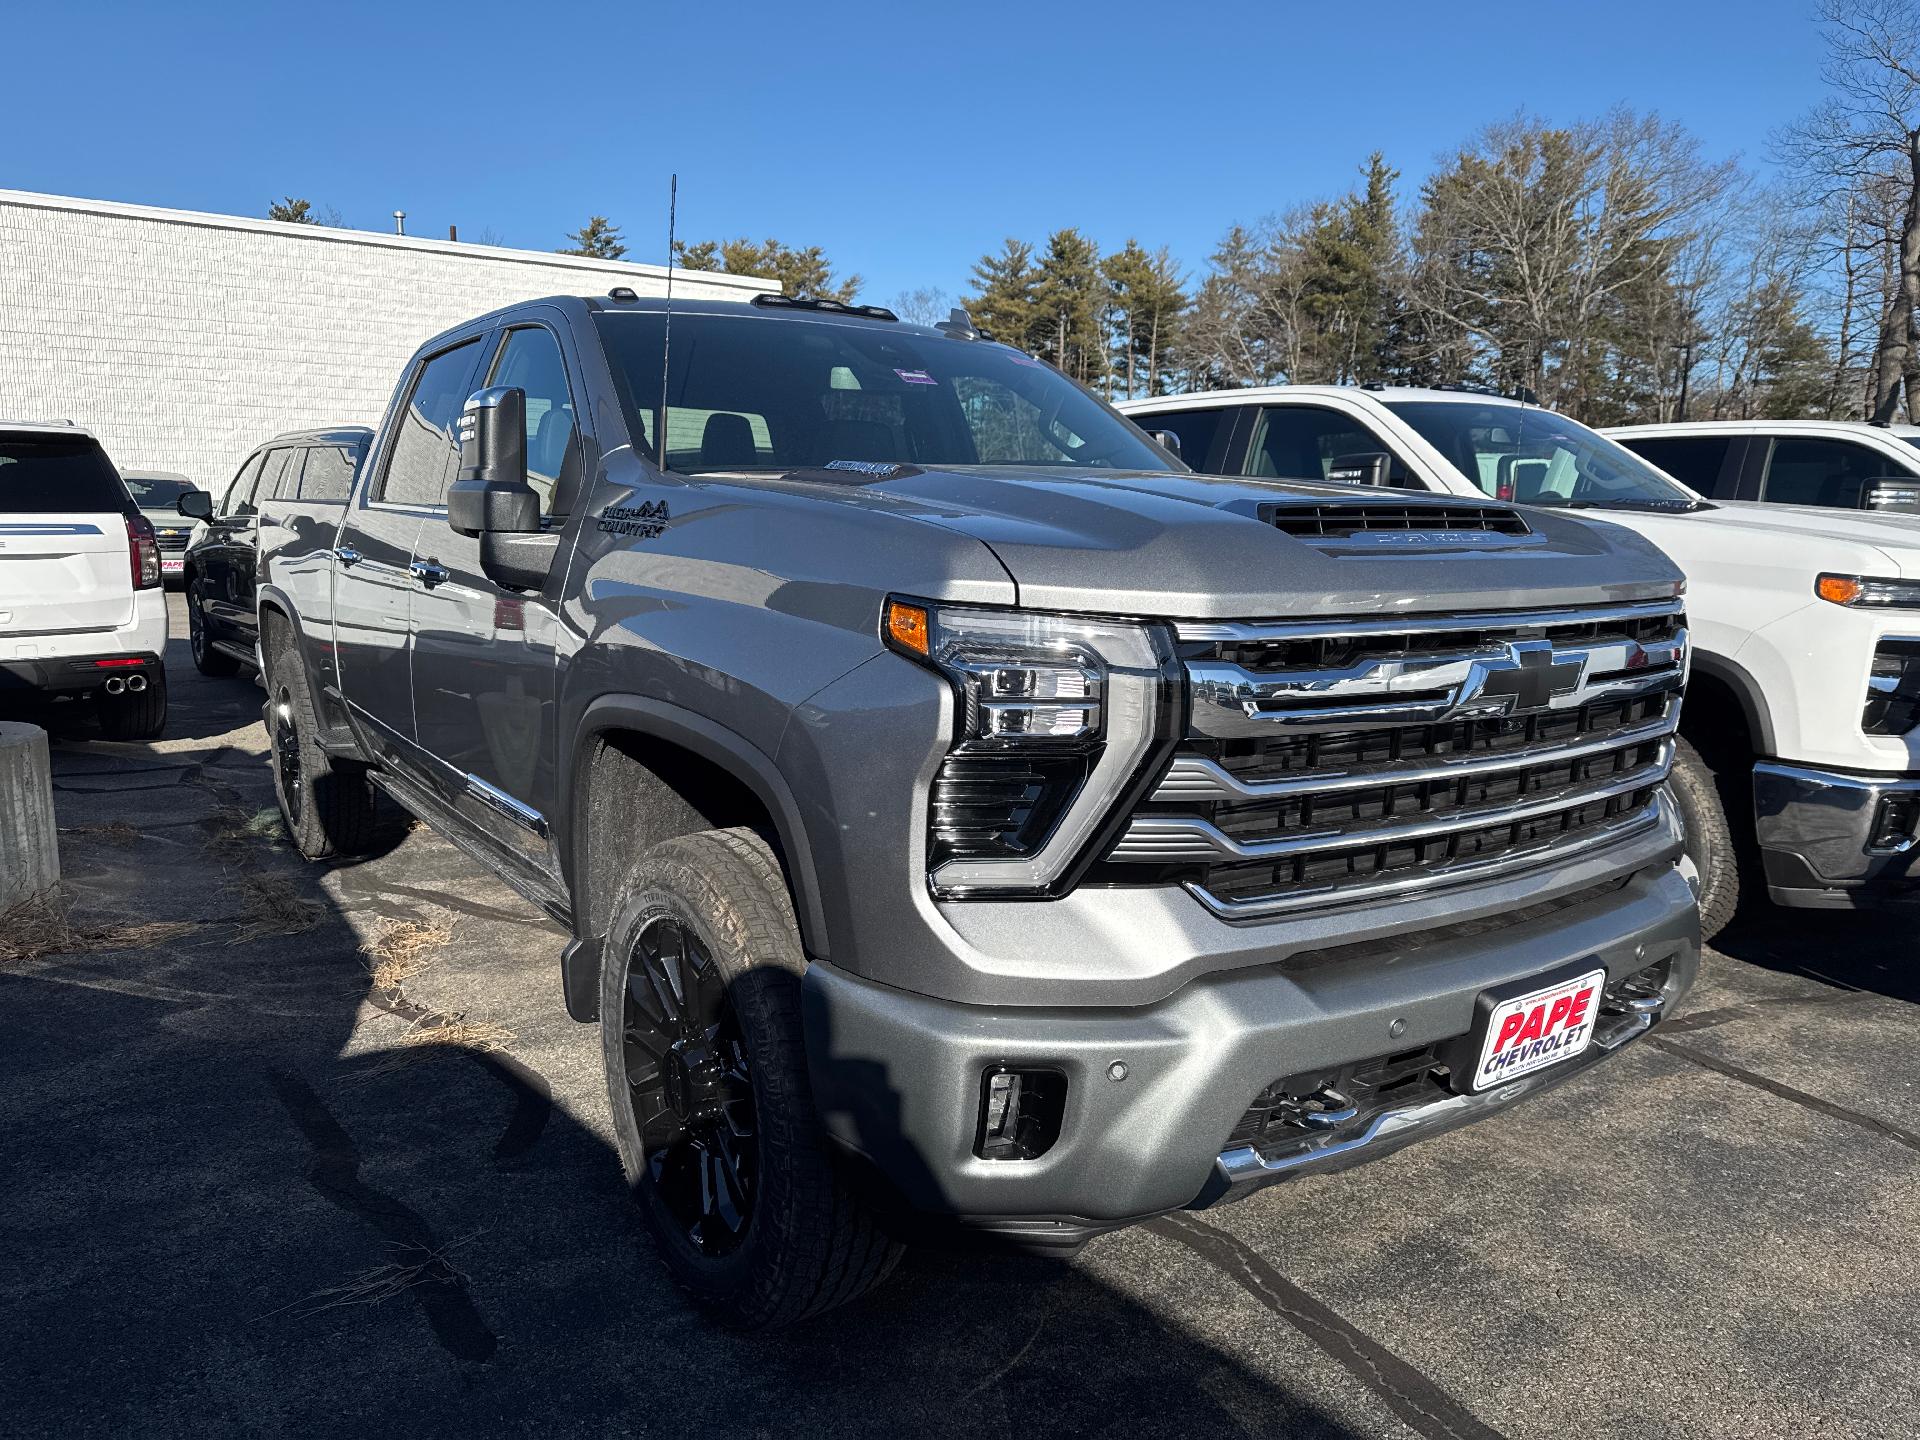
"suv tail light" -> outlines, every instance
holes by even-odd
[[[131,578],[135,590],[157,587],[162,583],[161,566],[155,530],[151,522],[144,516],[133,516],[126,520]]]

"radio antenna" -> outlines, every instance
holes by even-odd
[[[663,342],[662,381],[660,404],[656,429],[656,462],[661,470],[667,469],[667,454],[666,439],[668,400],[668,375],[670,356],[672,305],[676,236],[677,208],[677,171],[670,177],[669,225]]]

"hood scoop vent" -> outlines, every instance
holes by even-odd
[[[1260,518],[1284,533],[1322,548],[1360,551],[1489,548],[1534,544],[1545,538],[1535,535],[1520,512],[1511,508],[1484,505],[1381,501],[1260,505]]]

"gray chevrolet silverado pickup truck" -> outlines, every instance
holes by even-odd
[[[599,1025],[619,1152],[642,1212],[678,1282],[734,1325],[776,1325],[847,1300],[882,1278],[925,1221],[1064,1252],[1104,1229],[1357,1163],[1488,1114],[1596,1064],[1660,1022],[1695,977],[1698,921],[1666,781],[1688,658],[1679,572],[1632,532],[1495,504],[1199,475],[1054,369],[952,321],[921,328],[874,308],[780,298],[664,306],[619,292],[514,305],[432,339],[407,366],[329,548],[275,552],[257,585],[267,724],[287,830],[314,859],[368,849],[389,796],[484,862],[572,931],[558,966],[568,1012]]]

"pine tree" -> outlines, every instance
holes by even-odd
[[[1053,232],[1037,268],[1034,289],[1036,328],[1034,337],[1057,368],[1085,384],[1095,384],[1105,376],[1108,361],[1105,342],[1105,286],[1101,278],[1099,248],[1072,227]]]
[[[1164,387],[1168,359],[1176,352],[1178,320],[1188,305],[1178,268],[1168,248],[1149,253],[1131,237],[1123,247],[1102,262],[1113,319],[1110,366],[1118,387],[1126,397],[1158,394]]]
[[[1035,298],[1036,272],[1032,263],[1032,246],[1009,237],[998,254],[985,254],[972,267],[973,292],[962,300],[979,331],[993,339],[1025,350],[1034,350]]]
[[[837,281],[823,248],[817,245],[798,250],[770,237],[761,243],[742,238],[675,245],[676,262],[683,268],[751,276],[777,281],[786,296],[833,299],[850,304],[856,296],[863,278],[856,274]]]
[[[322,222],[312,211],[311,203],[307,199],[288,196],[279,202],[270,203],[267,219],[280,222],[310,225],[318,225]]]
[[[627,252],[621,234],[605,216],[593,215],[584,227],[568,237],[574,244],[560,248],[556,253],[609,260],[623,259]]]

